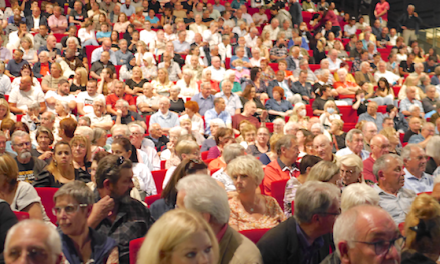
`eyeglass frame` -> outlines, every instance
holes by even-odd
[[[402,248],[406,240],[406,237],[399,234],[399,236],[398,237],[388,241],[381,241],[371,242],[361,241],[351,240],[351,242],[366,244],[371,246],[372,245],[374,246],[375,254],[379,256],[388,254],[392,245],[394,245],[394,247],[400,251]],[[390,244],[388,244],[388,248],[386,251],[379,253],[378,252],[377,247],[379,243],[383,243],[386,242]],[[402,239],[402,244],[399,246],[400,248],[397,247],[395,243],[400,239]]]
[[[77,205],[72,204],[68,204],[67,206],[60,208],[62,207],[53,207],[52,210],[53,215],[57,216],[60,212],[61,214],[61,209],[67,214],[65,215],[69,215],[75,212],[78,212],[80,208],[83,208],[88,206],[88,204],[75,204]],[[76,207],[76,208],[73,212],[67,213],[65,209],[65,208],[69,206]],[[59,213],[55,210],[60,209]]]

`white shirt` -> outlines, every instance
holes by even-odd
[[[220,34],[216,32],[217,33],[212,34],[211,30],[208,29],[203,32],[203,41],[209,43],[209,46],[215,46],[219,45],[222,41],[221,35]]]
[[[179,87],[181,91],[180,92],[179,97],[191,97],[198,93],[199,91],[197,83],[194,81],[190,82],[190,83],[189,87],[185,81],[186,80],[181,79],[177,81],[176,85]]]
[[[165,40],[168,41],[172,41],[177,40],[177,35],[173,33],[171,34],[164,33]]]
[[[28,91],[26,92],[21,90],[17,88],[18,89],[12,89],[12,90],[9,97],[9,102],[12,103],[16,103],[16,107],[18,108],[27,110],[29,105],[30,105],[36,102],[40,103],[44,102],[44,95],[41,89],[32,88]]]
[[[239,29],[241,28],[237,26],[233,28],[232,32],[236,33],[238,36],[239,37],[244,37],[247,33],[247,32],[244,28],[244,30]]]
[[[185,65],[191,65],[191,59],[192,55],[187,55],[185,59]],[[206,65],[204,61],[204,58],[203,60],[200,56],[199,59],[199,65],[203,66],[207,66]]]
[[[81,41],[83,44],[86,39],[96,39],[96,37],[95,30],[92,29],[89,34],[86,30],[86,28],[80,28],[78,31],[78,37]]]
[[[35,29],[39,28],[40,22],[40,18],[39,17],[37,18],[33,17],[34,23],[34,27],[32,28],[37,28]]]
[[[218,70],[213,66],[211,66],[207,68],[211,70],[211,78],[214,80],[219,82],[225,79],[225,68],[220,67]]]
[[[145,52],[142,57],[141,64],[141,66],[145,66],[143,62],[143,60],[147,60],[148,57],[151,57],[152,59],[152,64],[155,65],[156,65],[156,62],[154,56],[151,52]],[[134,55],[136,59],[137,60],[140,55],[140,53],[139,52]]]
[[[246,43],[246,47],[250,48],[257,47],[257,41],[258,37],[257,35],[252,39],[249,33],[244,36]]]
[[[268,22],[268,19],[266,14],[261,15],[258,13],[254,13],[252,17],[254,22],[256,23],[256,26],[261,26],[261,24]],[[256,21],[260,20],[261,18],[261,20],[257,25]]]
[[[254,23],[254,22],[250,14],[246,13],[244,14],[242,14],[242,19],[246,21],[247,25],[249,25],[253,23]]]
[[[390,83],[388,84],[393,84],[399,80],[400,76],[397,75],[390,71],[386,71],[383,73],[379,72],[381,71],[376,71],[374,74],[375,81],[378,82],[378,80],[382,77],[384,77]]]
[[[103,123],[112,122],[112,119],[110,115],[102,115],[101,117],[97,117],[94,112],[93,112],[86,115],[87,116],[91,119],[91,123],[92,125],[98,123]]]
[[[270,38],[272,41],[276,41],[277,40],[277,36],[280,30],[278,26],[276,29],[273,29],[271,25],[269,24],[270,25],[266,25],[263,29],[263,31],[268,30],[270,33]]]
[[[12,83],[11,85],[11,89],[19,89],[19,87],[21,83],[21,77],[16,77]],[[42,90],[41,87],[40,83],[37,78],[33,77],[33,83],[32,85],[34,89],[38,89]]]
[[[149,43],[155,40],[156,40],[156,32],[152,30],[148,31],[146,30],[142,30],[139,34],[139,39],[148,45],[149,45]]]
[[[52,91],[52,90],[47,92],[44,98],[46,100],[53,97],[54,98],[58,101],[59,100],[64,101],[68,103],[71,101],[76,101],[76,100],[75,96],[70,94],[65,96],[63,96],[59,95],[56,91]],[[50,106],[46,101],[47,110],[51,112],[55,113],[54,105],[52,106]]]
[[[76,100],[78,104],[83,104],[83,111],[87,114],[92,113],[94,112],[92,104],[93,104],[93,101],[99,98],[101,98],[105,103],[105,98],[103,94],[100,94],[96,93],[95,95],[91,96],[89,95],[87,91],[83,91],[85,92],[80,92],[77,96]]]
[[[329,64],[329,70],[331,71],[336,70],[340,68],[340,64],[343,62],[341,60],[337,58],[336,61],[332,61],[331,58],[328,58]]]
[[[133,170],[133,176],[137,179],[133,179],[139,183],[139,189],[146,192],[147,196],[154,195],[158,194],[157,193],[156,186],[153,178],[151,172],[146,164],[138,163],[133,163],[132,172]]]
[[[186,37],[185,41],[189,43],[190,44],[194,43],[195,33],[194,31],[190,30],[186,30]]]
[[[221,57],[223,62],[225,61],[225,58],[231,58],[232,56],[232,48],[230,44],[229,43],[226,47],[224,44],[225,43],[220,43],[218,47],[219,49],[219,53]]]
[[[21,38],[18,37],[18,31],[14,31],[9,34],[9,41],[7,47],[10,49],[16,49],[20,46],[20,42]],[[25,36],[30,38],[31,42],[32,40],[32,46],[34,43],[34,39],[32,34],[28,33],[26,33]]]
[[[163,183],[162,188],[165,189],[165,188],[176,168],[176,166],[173,166],[169,168],[166,173]]]

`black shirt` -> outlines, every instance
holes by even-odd
[[[438,167],[436,163],[432,157],[428,157],[428,162],[427,160],[425,172],[431,175],[433,175],[434,172],[437,168]]]
[[[154,139],[150,136],[145,137],[148,139],[151,139],[155,145],[155,147],[157,150],[158,151],[164,151],[162,150],[166,149],[166,145],[169,141],[169,140],[166,136],[162,135],[161,137],[157,139]]]
[[[72,10],[69,15],[70,17],[74,17],[74,20],[81,21],[79,22],[84,22],[86,18],[88,18],[87,12],[86,12],[83,8],[81,13],[79,13],[75,10]]]
[[[367,105],[368,101],[365,100],[363,103],[362,101],[358,109],[357,110],[357,114],[358,116],[362,114],[363,113],[367,112]],[[354,104],[358,101],[356,100],[357,99],[353,100],[353,104]]]
[[[18,166],[19,172],[18,180],[21,181],[25,181],[31,183],[35,180],[36,176],[41,173],[46,166],[46,162],[42,161],[37,158],[33,157],[32,156],[29,163],[25,164],[20,163],[15,156],[15,160]]]
[[[125,84],[130,87],[129,88],[133,90],[136,87],[143,88],[144,83],[148,82],[147,81],[146,79],[140,79],[142,80],[138,83],[137,83],[132,79],[130,79],[125,82]]]
[[[75,92],[79,90],[84,91],[86,91],[86,86],[79,86],[73,83],[72,83],[70,87],[70,92]]]
[[[159,11],[161,7],[160,3],[157,0],[156,3],[152,3],[150,0],[149,5],[148,7],[150,11],[151,9],[155,11],[156,14],[160,12]]]
[[[312,105],[313,112],[315,110],[324,110],[324,106],[326,102],[330,100],[335,100],[331,97],[330,97],[327,99],[326,100],[321,98],[322,97],[317,97],[314,101]],[[337,110],[339,110],[338,108]]]
[[[97,61],[93,63],[90,70],[91,71],[95,72],[97,75],[101,75],[100,74],[104,68],[110,68],[114,74],[116,71],[116,70],[114,66],[110,60],[105,66],[101,61]]]
[[[122,116],[121,119],[121,124],[128,124],[134,121],[144,121],[144,119],[137,113],[132,111],[128,111],[128,114],[126,116]],[[116,121],[116,116],[113,116],[112,119],[114,121]]]
[[[192,5],[190,5],[186,2],[188,1],[182,1],[181,3],[183,7],[183,9],[187,9],[185,10],[190,11],[192,10]]]
[[[182,98],[178,98],[177,102],[170,99],[170,106],[169,110],[180,114],[181,112],[185,111],[185,109],[184,102]]]
[[[407,132],[405,132],[403,139],[403,143],[407,143],[411,137],[412,135],[416,135],[419,134],[414,132],[410,129],[409,128]]]
[[[414,63],[412,63],[409,65],[408,66],[407,61],[401,61],[399,65],[399,67],[403,68],[403,71],[407,73],[411,73],[415,71],[414,67]]]

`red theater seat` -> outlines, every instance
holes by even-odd
[[[352,106],[338,106],[339,110],[340,110],[341,118],[344,122],[345,123],[357,123],[357,120],[358,118],[356,110],[352,109]]]
[[[250,230],[246,230],[240,231],[240,233],[256,244],[269,229],[254,229]]]
[[[19,222],[20,221],[25,220],[30,218],[30,217],[29,213],[26,212],[14,211],[14,213],[16,216]]]
[[[284,209],[284,205],[283,201],[285,192],[285,188],[288,180],[281,180],[279,181],[275,181],[271,183],[272,197],[276,199],[280,206],[283,211]]]
[[[165,170],[152,171],[152,175],[155,182],[156,187],[157,191],[157,192],[159,195],[162,191],[163,190],[162,187],[167,170],[163,169]]]
[[[129,254],[130,264],[136,264],[138,252],[140,249],[144,240],[144,237],[140,237],[142,238],[135,239],[129,242]]]
[[[56,225],[57,221],[57,217],[53,214],[52,210],[55,205],[55,203],[53,199],[54,194],[58,191],[58,188],[42,187],[37,187],[35,189],[41,199],[42,204],[45,209],[47,215],[51,221],[52,223]]]
[[[157,199],[158,201],[161,197],[161,194],[156,194],[158,195],[153,195],[145,197],[145,198],[144,202],[148,205],[149,208]]]

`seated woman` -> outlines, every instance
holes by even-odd
[[[107,135],[107,131],[101,128],[98,127],[93,129],[93,137],[91,141],[91,153],[92,159],[97,152],[102,151],[110,151],[111,149],[107,144],[106,146]]]
[[[200,56],[200,48],[198,45],[194,45],[190,47],[189,54],[186,56],[185,61],[185,65],[191,65],[191,59],[194,55],[195,56],[198,58],[198,65],[204,66],[208,65],[207,61],[205,62]]]
[[[59,134],[59,138],[57,141],[71,142],[69,141],[74,137],[74,133],[77,127],[77,123],[74,118],[63,118],[59,123],[59,130],[58,128]]]
[[[283,134],[273,134],[270,138],[269,144],[270,146],[270,151],[265,153],[261,155],[259,159],[261,163],[265,166],[269,164],[271,162],[277,159],[278,157],[276,150],[276,145],[277,141],[283,137]]]
[[[101,80],[99,81],[97,85],[98,87],[97,93],[106,96],[114,92],[114,85],[117,80],[114,78],[114,74],[111,68],[104,68],[101,72],[100,77],[101,75]]]
[[[38,144],[36,148],[31,150],[31,155],[46,162],[48,165],[52,161],[53,151],[52,153],[51,145],[53,144],[54,140],[54,136],[51,130],[43,126],[40,126],[37,130],[35,135],[37,144]]]
[[[282,117],[289,116],[293,114],[293,107],[291,103],[285,99],[284,93],[284,89],[278,86],[277,86],[272,89],[272,91],[273,99],[269,99],[266,103],[265,106],[268,111],[270,121],[272,122],[278,117]]]
[[[185,111],[185,107],[184,104],[185,104],[182,98],[179,98],[180,91],[181,91],[179,86],[175,85],[173,85],[170,89],[170,93],[169,97],[170,101],[170,106],[169,110],[173,112],[175,112],[180,115],[181,113]]]
[[[239,126],[240,132],[240,136],[236,138],[236,141],[239,142],[241,146],[245,149],[246,149],[251,145],[255,144],[255,140],[257,131],[256,127],[247,120],[244,120],[240,122]]]
[[[78,37],[80,38],[82,47],[85,48],[83,47],[91,45],[95,46],[99,46],[99,44],[96,39],[96,33],[94,27],[93,21],[90,21],[90,20],[86,22],[84,27],[79,29],[78,32]]]
[[[199,91],[197,83],[195,80],[193,71],[189,69],[184,69],[183,72],[183,78],[178,81],[177,81],[176,85],[180,88],[181,92],[180,92],[179,96],[184,97],[191,97],[198,93],[199,93]]]
[[[298,177],[293,177],[287,181],[285,189],[284,202],[284,214],[289,218],[292,214],[292,202],[295,200],[296,192],[301,185],[305,183],[308,175],[313,166],[323,160],[320,157],[312,155],[305,155],[302,159],[299,166],[300,174]]]
[[[153,178],[151,172],[146,164],[139,163],[136,155],[132,155],[132,146],[130,142],[127,138],[118,138],[113,141],[111,146],[113,155],[122,156],[124,159],[131,160],[133,163],[132,171],[133,169],[133,179],[134,185],[141,195],[141,198],[145,198],[147,196],[156,195],[157,193],[156,186]]]
[[[258,115],[262,113],[263,110],[265,110],[264,101],[266,100],[261,100],[261,96],[259,100],[256,90],[256,88],[250,84],[247,84],[244,89],[243,92],[240,97],[240,100],[243,106],[249,101],[251,100],[255,102],[257,109],[257,113]]]
[[[163,68],[161,68],[157,70],[158,75],[157,76],[151,83],[155,90],[154,93],[159,95],[162,96],[170,96],[170,89],[173,84],[169,79],[167,70]]]
[[[406,243],[404,237],[399,236],[395,243],[396,248],[399,250],[404,246],[402,253],[402,264],[420,263],[429,264],[436,264],[440,254],[437,246],[440,241],[440,206],[433,196],[422,194],[415,198],[407,215],[405,223],[404,233],[406,237]]]
[[[281,222],[287,219],[283,213],[276,200],[272,197],[259,194],[256,192],[264,177],[264,172],[260,162],[254,157],[247,155],[245,156],[240,156],[230,162],[227,167],[227,172],[233,181],[237,192],[233,197],[229,199],[230,211],[229,225],[233,228],[238,231],[254,229],[272,228],[276,226]]]
[[[353,100],[352,109],[356,110],[358,116],[362,114],[363,113],[367,112],[367,105],[368,101],[365,98],[365,91],[361,89],[359,89],[355,94],[355,100]]]
[[[199,110],[199,106],[197,102],[193,101],[188,101],[184,104],[185,108],[185,114],[180,117],[182,119],[187,119],[191,120],[191,122],[192,126],[191,131],[196,132],[202,135],[204,135],[205,130],[204,127],[204,120],[198,114]]]
[[[127,20],[127,16],[125,13],[121,12],[118,17],[118,22],[113,25],[113,30],[117,31],[119,33],[123,33],[127,31],[127,28],[130,23],[131,22]]]
[[[16,120],[16,116],[12,113],[10,111],[9,105],[7,101],[3,98],[0,98],[0,124],[1,124],[3,120],[10,119],[15,122]]]
[[[79,173],[84,174],[89,174],[90,172],[91,160],[91,151],[90,140],[88,140],[85,136],[81,135],[75,135],[70,142],[71,147],[72,151],[73,163],[75,169],[79,171]]]
[[[257,131],[255,143],[253,145],[249,145],[246,151],[249,155],[252,155],[257,158],[260,158],[262,154],[268,153],[270,151],[269,142],[270,134],[269,130],[265,127],[260,127]]]
[[[308,154],[305,146],[305,141],[308,135],[309,136],[313,134],[308,130],[303,128],[301,128],[297,131],[296,135],[298,146],[299,151],[298,158],[300,158]]]
[[[88,79],[88,73],[86,69],[82,67],[75,69],[75,74],[73,79],[69,80],[70,86],[70,92],[73,94],[77,95],[81,92],[86,90],[87,83]]]
[[[395,95],[394,96],[394,91],[390,86],[386,78],[382,77],[378,80],[378,86],[376,91],[376,95],[383,100],[383,104],[381,105],[386,105],[393,104],[394,99]]]
[[[343,128],[344,123],[342,120],[338,119],[334,119],[333,121],[332,119],[331,126],[329,132],[331,134],[333,141],[332,139],[334,151],[335,152],[346,147],[345,138],[346,140],[346,133],[342,130]]]
[[[125,81],[126,86],[125,87],[125,93],[128,94],[135,96],[137,95],[141,95],[143,92],[143,86],[147,81],[147,80],[143,78],[143,74],[141,68],[137,66],[136,66],[132,68],[132,77],[129,79]]]
[[[320,161],[320,162],[313,166],[308,175],[306,181],[317,181],[326,182],[334,184],[339,187],[341,187],[340,178],[340,170],[337,164],[334,163],[329,161]]]
[[[131,79],[133,74],[133,69],[136,65],[136,58],[132,55],[127,59],[127,63],[121,66],[119,73],[119,80],[122,81]]]
[[[310,117],[306,116],[306,108],[304,103],[297,103],[293,108],[292,114],[290,117],[289,122],[295,122],[299,124],[301,126],[299,127],[308,128],[309,118]]]
[[[364,182],[362,174],[363,168],[363,164],[362,159],[358,156],[354,154],[350,154],[344,156],[338,157],[337,161],[340,165],[340,175],[341,179],[342,189],[351,184],[356,183],[360,183]],[[366,183],[373,186],[374,182],[371,181]]]
[[[55,194],[53,198],[55,203],[53,210],[59,224],[59,231],[61,238],[64,256],[69,263],[118,263],[119,259],[118,248],[116,241],[109,237],[96,231],[92,228],[88,226],[87,219],[91,213],[94,202],[94,195],[84,182],[78,181],[73,181],[62,186]]]
[[[166,160],[168,164],[168,162],[175,154],[175,153],[174,149],[177,144],[177,141],[182,134],[183,128],[179,126],[178,127],[174,127],[169,130],[169,141],[166,145],[166,149],[161,152],[160,157],[161,160]],[[166,169],[170,168],[166,166]]]
[[[28,64],[24,64],[21,68],[20,72],[20,76],[15,78],[14,79],[11,85],[11,90],[16,88],[18,89],[21,83],[21,78],[25,76],[31,76],[32,80],[32,87],[36,89],[41,89],[41,87],[40,83],[37,78],[34,77],[32,69],[30,65]]]
[[[32,65],[37,62],[38,62],[37,50],[34,49],[32,40],[28,37],[27,36],[23,36],[20,41],[20,45],[19,50],[20,48],[23,52],[23,56],[22,59],[27,61],[31,65]]]
[[[340,120],[341,118],[339,114],[337,113],[339,112],[337,107],[334,101],[332,100],[328,100],[324,105],[324,112],[320,117],[320,121],[326,130],[330,130],[332,121],[335,120]]]
[[[161,198],[150,205],[149,210],[150,208],[151,215],[154,220],[158,220],[163,214],[175,208],[176,201],[177,197],[177,193],[176,186],[178,181],[188,175],[199,174],[204,175],[208,174],[208,168],[204,162],[200,160],[188,159],[184,159],[177,167],[174,171],[172,175],[170,180],[167,185],[163,190],[161,194]]]
[[[58,188],[66,183],[71,182],[75,180],[79,180],[85,182],[85,183],[90,182],[90,174],[86,173],[80,173],[79,170],[75,169],[72,163],[73,161],[72,152],[69,143],[61,141],[55,144],[54,149],[53,159],[46,169],[46,170],[41,173],[36,178],[33,184],[34,187],[51,187]]]
[[[385,127],[378,133],[385,136],[389,141],[390,145],[389,149],[389,153],[399,155],[401,154],[402,147],[401,144],[397,131],[392,127]]]
[[[260,100],[263,105],[265,101],[265,100],[269,98],[269,97],[267,93],[267,87],[265,82],[261,77],[262,72],[261,68],[257,67],[253,67],[250,72],[250,77],[247,81],[242,83],[242,90],[246,90],[245,89],[249,84],[253,87],[255,88],[256,97]],[[259,108],[258,104],[256,108]]]
[[[41,203],[41,200],[36,191],[29,182],[21,181],[17,181],[19,174],[17,163],[10,155],[2,155],[0,158],[0,180],[2,183],[0,187],[0,198],[6,201],[10,206],[12,211],[25,212],[29,213],[30,219],[36,219],[43,220],[47,223],[50,223],[50,220],[47,216],[44,208]]]
[[[215,138],[216,146],[210,148],[208,154],[207,159],[214,159],[219,157],[220,156],[225,145],[232,143],[234,143],[235,139],[234,134],[232,129],[228,128],[219,128],[216,133]]]

